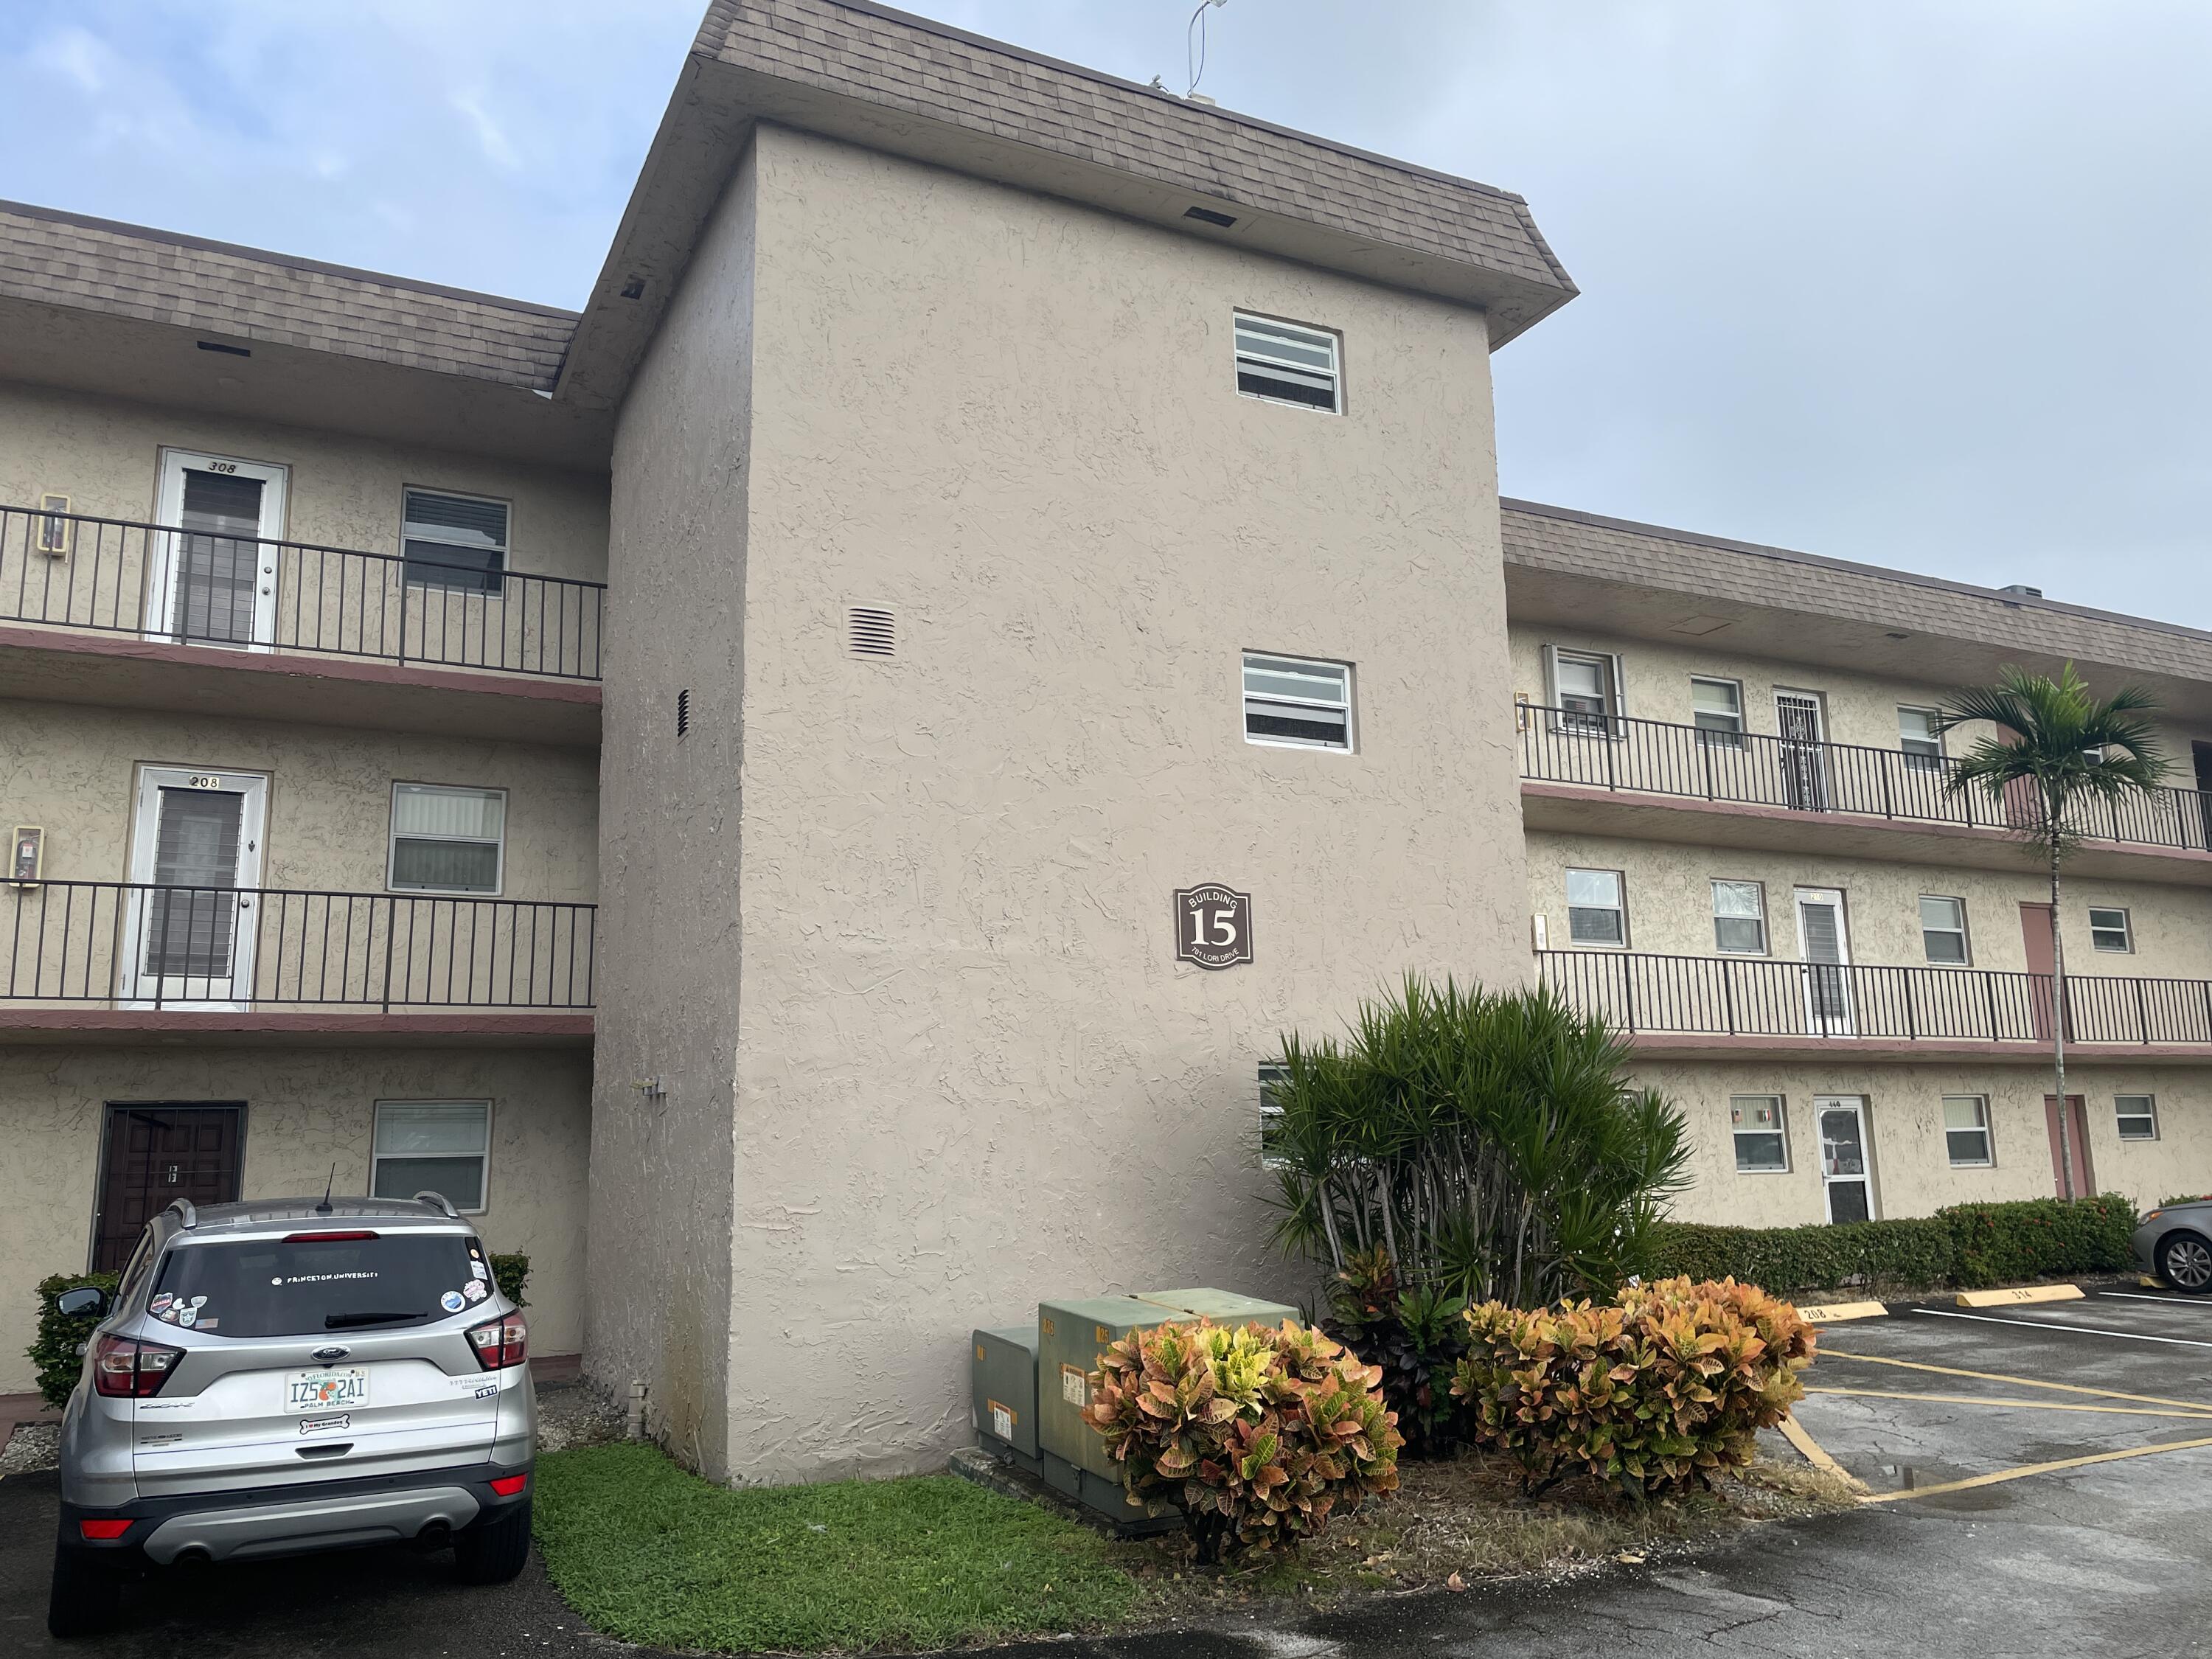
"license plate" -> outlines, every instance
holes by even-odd
[[[362,1368],[299,1371],[288,1374],[286,1381],[286,1410],[292,1413],[364,1407],[368,1404],[368,1373]]]

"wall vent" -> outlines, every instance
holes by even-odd
[[[1237,222],[1236,216],[1198,206],[1187,207],[1183,216],[1223,228],[1233,227]]]
[[[690,692],[687,688],[678,691],[676,709],[676,732],[679,739],[687,735],[690,723]]]
[[[890,658],[896,654],[894,613],[885,609],[854,606],[848,612],[848,641],[850,653],[857,657]]]

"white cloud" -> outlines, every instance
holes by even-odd
[[[499,125],[483,108],[478,94],[472,93],[454,93],[448,97],[449,106],[469,120],[485,158],[504,171],[515,171],[522,166],[521,160]]]

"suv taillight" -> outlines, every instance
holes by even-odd
[[[481,1366],[489,1371],[523,1364],[527,1359],[527,1323],[520,1313],[513,1313],[469,1328],[466,1334]]]
[[[96,1393],[109,1397],[145,1397],[157,1394],[185,1351],[175,1347],[102,1334],[95,1342],[93,1357],[93,1375]]]

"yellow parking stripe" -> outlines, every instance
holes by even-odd
[[[2095,1405],[2033,1400],[2016,1400],[1943,1394],[1917,1393],[1807,1386],[1806,1394],[1991,1407],[2155,1417],[2191,1420],[2212,1420],[2212,1409],[2196,1411]]]
[[[1935,1486],[1869,1494],[1862,1498],[1863,1503],[1877,1504],[1907,1500],[1972,1489],[2034,1475],[2179,1450],[2212,1447],[2212,1436],[2204,1438],[2168,1443],[2014,1468]]]
[[[2212,1403],[2188,1401],[2154,1396],[2144,1396],[2112,1390],[2046,1382],[2037,1379],[1949,1367],[1906,1360],[1826,1349],[1822,1352],[1826,1358],[1894,1366],[1936,1374],[1997,1382],[2009,1384],[2129,1401],[2142,1405],[2178,1407],[2187,1413],[2212,1415]]]
[[[1863,1494],[1867,1491],[1864,1484],[1835,1461],[1802,1425],[1793,1414],[1784,1418],[1778,1426],[1787,1439],[1816,1468],[1846,1482]]]

